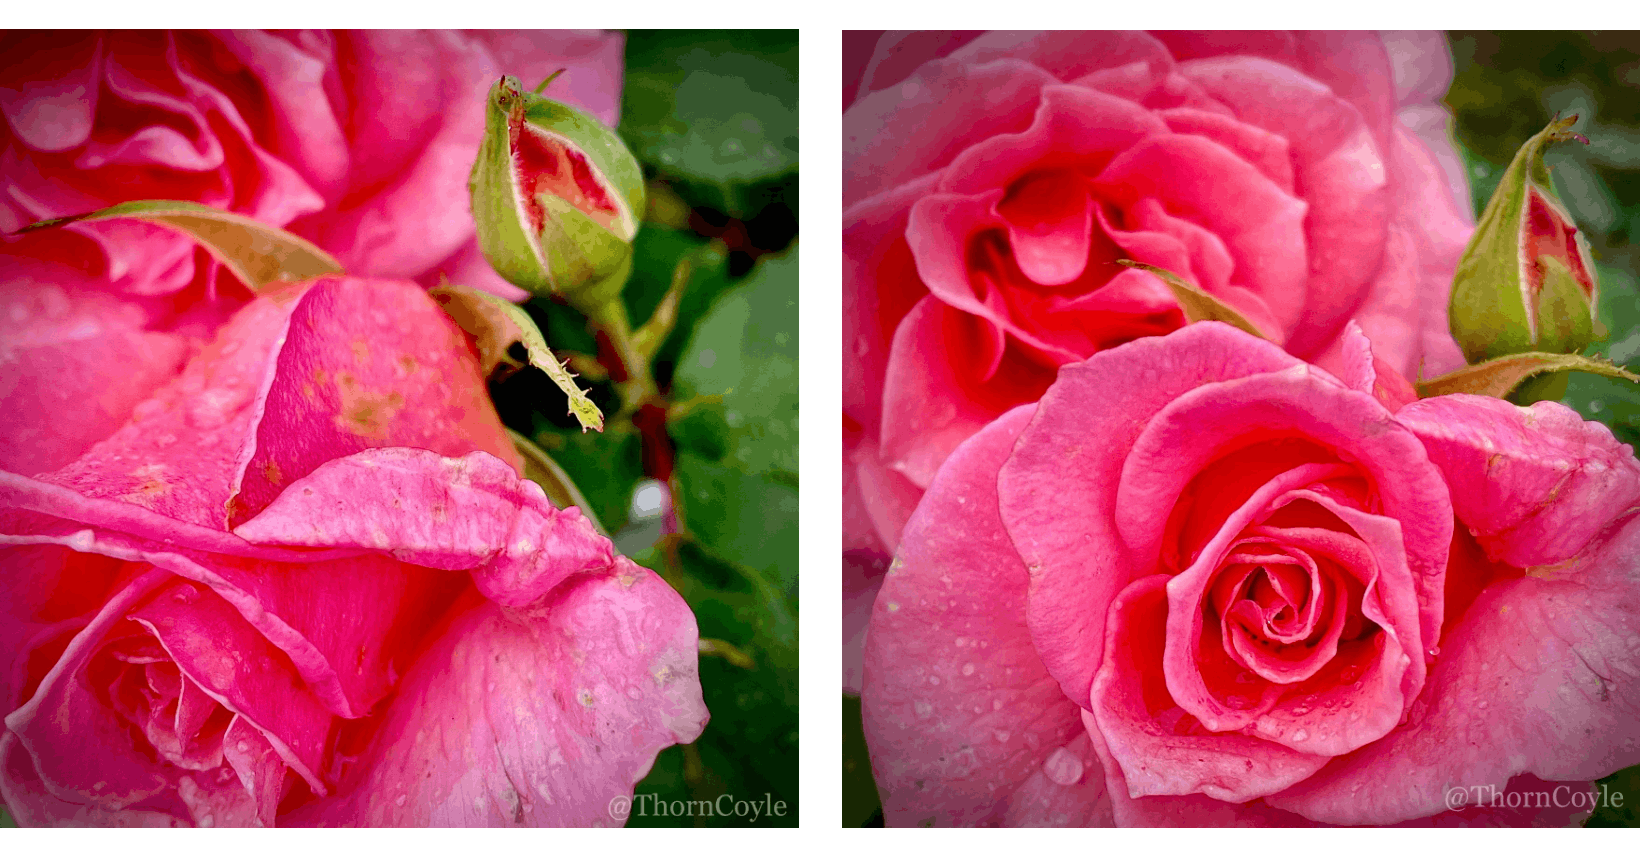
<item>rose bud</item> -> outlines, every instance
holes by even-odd
[[[1598,287],[1588,245],[1554,191],[1541,152],[1551,142],[1576,139],[1586,144],[1589,140],[1569,130],[1578,117],[1555,120],[1521,147],[1485,209],[1455,273],[1450,310],[1451,331],[1471,363],[1527,351],[1577,353],[1595,338],[1594,309]]]
[[[613,130],[583,111],[523,89],[517,77],[505,76],[492,87],[487,106],[487,131],[469,182],[480,247],[492,267],[507,281],[533,292],[561,294],[590,316],[619,292],[630,262],[632,241],[645,200],[640,167]]]

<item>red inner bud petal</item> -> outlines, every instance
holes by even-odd
[[[1540,258],[1552,256],[1562,261],[1571,272],[1576,282],[1587,297],[1593,298],[1595,283],[1576,244],[1577,227],[1550,202],[1537,187],[1528,186],[1527,209],[1522,226],[1523,232],[1521,244],[1523,277],[1534,305],[1542,287],[1542,271],[1538,262]]]
[[[533,233],[539,233],[545,222],[545,212],[536,198],[542,193],[563,199],[608,230],[620,218],[620,211],[609,193],[598,179],[585,155],[565,141],[530,126],[525,120],[521,106],[509,119],[509,138],[517,187]]]

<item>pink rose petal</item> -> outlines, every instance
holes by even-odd
[[[478,587],[491,599],[509,607],[529,607],[571,575],[605,569],[614,558],[611,542],[598,535],[578,509],[556,510],[536,483],[519,477],[509,465],[481,451],[457,459],[409,448],[384,448],[329,461],[285,491],[259,515],[234,531],[249,542],[272,545],[369,548],[391,553],[397,559],[437,569],[473,571]]]
[[[408,675],[361,764],[345,777],[340,796],[293,815],[294,823],[394,826],[596,826],[622,823],[608,811],[612,797],[630,794],[662,747],[695,740],[707,721],[698,683],[695,621],[682,599],[656,575],[620,557],[607,573],[584,575],[558,588],[534,610],[514,611],[489,602],[469,600]]]
[[[1114,761],[1122,767],[1128,796],[1205,794],[1218,800],[1240,803],[1277,792],[1312,775],[1331,758],[1299,752],[1276,742],[1236,732],[1210,732],[1172,701],[1158,665],[1169,634],[1168,575],[1155,575],[1131,583],[1110,603],[1108,631],[1111,654],[1105,658],[1091,689],[1093,715]]]
[[[420,447],[451,457],[480,449],[512,463],[518,455],[499,423],[469,337],[419,288],[410,283],[333,277],[313,287],[294,308],[257,421],[254,451],[244,466],[229,514],[229,525],[253,516],[289,485],[324,462],[372,447]]]
[[[1058,792],[1051,806],[1038,799],[1045,763],[1078,734],[1077,704],[1065,698],[1032,649],[1024,613],[1028,575],[1009,543],[996,512],[995,474],[1031,413],[1024,407],[1001,417],[955,451],[908,524],[898,558],[885,579],[866,640],[863,709],[866,737],[876,759],[874,769],[889,824],[995,824],[1009,814],[1047,823],[1065,812],[1097,812],[1102,792],[1096,784]],[[1061,759],[1052,774],[1073,785]]]
[[[1490,558],[1520,567],[1556,564],[1578,555],[1596,535],[1640,501],[1640,466],[1631,447],[1617,442],[1605,425],[1587,421],[1557,402],[1542,402],[1523,408],[1495,398],[1448,394],[1409,405],[1396,416],[1419,437],[1451,486],[1454,509],[1460,521],[1476,536]]]

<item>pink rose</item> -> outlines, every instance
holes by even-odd
[[[1412,402],[1406,382],[1375,365],[1364,335],[1347,326],[1337,377],[1224,324],[1200,323],[1067,365],[1040,402],[1010,411],[957,448],[907,524],[899,554],[876,600],[865,647],[864,724],[890,824],[1563,824],[1593,807],[1589,782],[1640,759],[1640,462],[1604,428],[1553,402],[1521,408],[1497,399],[1455,395]]]
[[[514,297],[524,293],[500,280],[478,253],[465,185],[484,130],[486,89],[505,71],[534,80],[566,67],[551,91],[614,122],[619,98],[622,39],[619,35],[529,31],[468,33],[383,31],[194,33],[65,31],[0,33],[0,49],[13,60],[0,73],[0,151],[0,229],[9,232],[38,220],[87,212],[132,199],[165,198],[202,202],[290,228],[318,242],[355,274],[454,281]],[[7,238],[0,261],[0,399],[7,403],[0,438],[0,470],[31,475],[65,466],[125,423],[135,405],[168,381],[250,294],[190,240],[172,231],[130,220],[76,224]]]
[[[263,294],[240,309],[202,346],[142,329],[139,302],[110,310],[98,292],[58,286],[41,271],[33,281],[8,285],[6,347],[22,341],[84,362],[106,380],[130,362],[145,389],[135,402],[114,384],[87,400],[59,401],[32,369],[46,360],[11,361],[4,398],[48,406],[62,432],[36,431],[32,450],[12,447],[0,479],[0,643],[0,795],[21,824],[580,825],[612,823],[609,799],[629,794],[663,747],[696,738],[707,720],[697,677],[697,625],[683,600],[660,578],[616,553],[577,510],[555,510],[538,486],[519,477],[517,456],[491,405],[472,343],[416,283],[333,276]],[[160,369],[181,357],[186,365],[171,378]]]
[[[622,71],[622,37],[617,34],[538,31],[441,31],[165,32],[22,31],[0,38],[7,65],[0,73],[0,230],[8,232],[42,219],[85,213],[127,200],[161,198],[195,201],[244,214],[312,239],[355,274],[437,281],[438,276],[519,299],[524,293],[496,277],[477,250],[466,185],[483,133],[485,92],[504,73],[536,83],[561,67],[568,71],[553,84],[553,97],[580,105],[611,125],[616,122]],[[107,274],[131,292],[172,292],[195,278],[195,248],[189,241],[142,222],[75,224],[105,256]]]
[[[1345,323],[1354,318],[1377,344],[1380,357],[1404,376],[1434,375],[1463,365],[1444,315],[1451,275],[1472,228],[1468,193],[1439,100],[1452,77],[1448,52],[1439,33],[998,33],[894,33],[877,40],[869,61],[844,63],[861,82],[844,118],[844,454],[854,470],[845,485],[845,547],[867,564],[893,553],[905,520],[951,450],[1012,407],[1038,399],[1061,367],[1136,338],[1165,334],[1184,323],[1174,300],[1159,279],[1114,263],[1128,258],[1174,271],[1242,312],[1291,354],[1318,364],[1335,366]]]

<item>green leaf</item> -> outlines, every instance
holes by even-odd
[[[549,499],[558,509],[566,509],[571,506],[578,507],[588,518],[595,529],[604,536],[609,536],[592,506],[566,472],[546,452],[529,439],[508,428],[507,434],[524,460],[524,476],[541,486]]]
[[[1466,367],[1434,379],[1416,384],[1419,397],[1424,398],[1457,393],[1504,397],[1530,377],[1550,372],[1565,371],[1580,371],[1612,378],[1640,382],[1640,377],[1607,362],[1576,355],[1545,353],[1523,353],[1502,357]]]
[[[430,294],[462,328],[474,337],[485,373],[492,370],[513,343],[522,343],[528,353],[530,363],[544,371],[567,396],[570,410],[585,431],[588,427],[603,431],[603,416],[548,347],[533,319],[520,307],[481,290],[459,285],[446,284],[431,289]]]
[[[1192,323],[1210,320],[1224,322],[1256,337],[1267,338],[1258,328],[1235,309],[1168,270],[1125,259],[1117,259],[1119,264],[1149,272],[1159,277],[1169,286],[1188,322]]]
[[[752,217],[769,197],[769,186],[798,167],[798,54],[796,30],[726,31],[631,31],[628,36],[620,131],[635,155],[647,167],[674,181],[690,203],[715,208],[743,220]]]
[[[684,402],[673,409],[669,427],[678,444],[676,495],[684,526],[704,544],[728,559],[774,573],[785,585],[795,580],[797,536],[798,435],[797,300],[798,253],[795,247],[782,257],[766,257],[743,283],[725,292],[697,325],[677,364],[672,399]]]
[[[717,553],[769,573],[782,589],[795,589],[799,519],[797,488],[773,479],[680,453],[675,474],[678,501],[683,507],[682,522],[694,536]]]
[[[144,200],[123,203],[91,213],[40,222],[23,229],[27,231],[72,223],[120,219],[138,219],[166,227],[194,239],[253,291],[259,291],[280,283],[300,281],[327,274],[340,274],[344,269],[332,256],[307,241],[276,227],[242,216],[192,202],[169,200]]]

